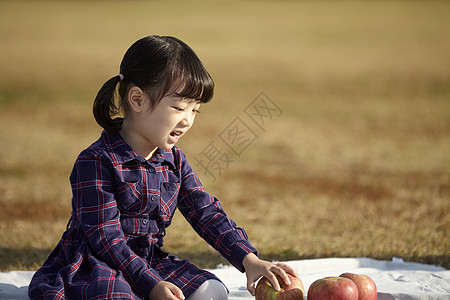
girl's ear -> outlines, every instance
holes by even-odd
[[[146,95],[142,89],[136,86],[133,86],[129,91],[127,96],[127,100],[129,104],[131,109],[136,112],[141,112],[143,109],[144,101],[146,97]]]

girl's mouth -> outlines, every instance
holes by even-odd
[[[178,131],[174,131],[170,133],[170,138],[169,138],[171,142],[171,143],[175,143],[178,142],[179,139],[183,133],[184,132]]]

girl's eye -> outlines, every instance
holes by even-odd
[[[174,106],[173,108],[177,111],[181,112],[185,111],[185,108],[177,107]],[[200,111],[196,109],[193,109],[192,112],[195,113],[200,113]]]

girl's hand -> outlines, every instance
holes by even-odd
[[[286,285],[290,285],[290,281],[286,273],[286,272],[294,276],[298,276],[297,275],[294,269],[287,265],[282,263],[273,264],[273,263],[259,259],[253,252],[244,257],[243,264],[246,272],[247,280],[247,289],[254,297],[255,293],[255,282],[263,276],[269,280],[276,291],[280,291],[280,286],[278,281],[276,275],[280,276]]]
[[[152,300],[152,299],[157,300],[161,299],[176,300],[181,300],[185,299],[185,298],[180,288],[179,288],[175,285],[167,281],[159,281],[153,288],[150,292],[149,295],[149,299]]]

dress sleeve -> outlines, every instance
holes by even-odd
[[[99,156],[83,152],[79,157],[76,162],[70,178],[73,195],[73,208],[84,232],[88,239],[91,248],[94,253],[111,268],[122,272],[134,291],[141,296],[146,297],[152,288],[162,279],[152,270],[147,262],[133,252],[126,242],[124,234],[120,222],[120,216],[113,190],[113,173],[111,165],[99,158]]]
[[[245,272],[242,262],[245,256],[250,253],[257,253],[257,250],[252,246],[244,229],[237,226],[235,222],[228,217],[222,207],[218,199],[206,193],[197,175],[187,161],[183,153],[180,150],[177,155],[179,159],[179,166],[181,169],[181,179],[180,196],[178,200],[178,208],[197,233],[209,244],[221,254],[225,259],[242,272]]]

